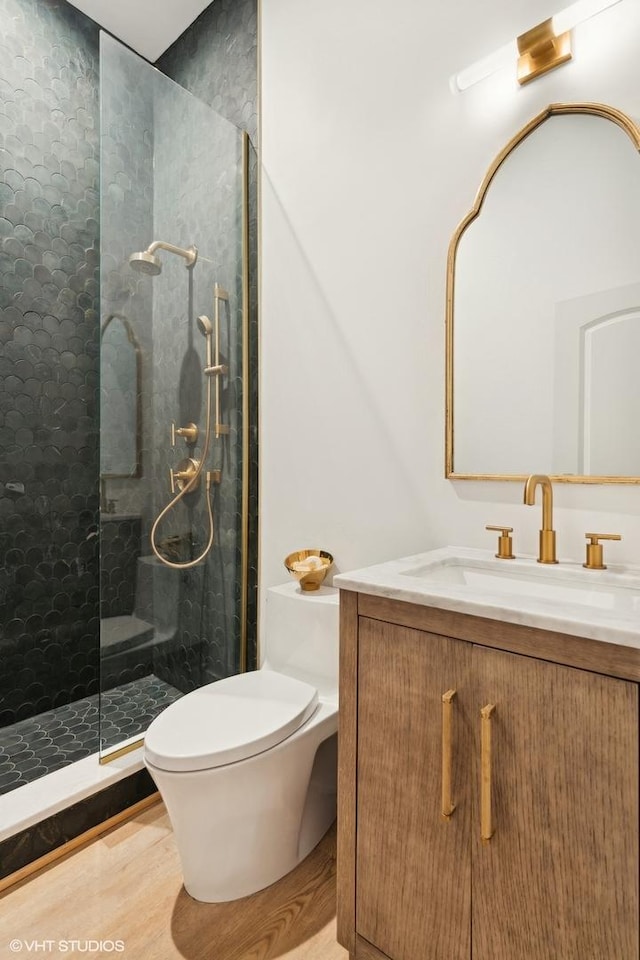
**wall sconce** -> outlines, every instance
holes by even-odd
[[[498,50],[461,71],[452,78],[452,88],[457,92],[462,91],[516,61],[518,84],[523,85],[572,59],[571,30],[577,25],[591,18],[620,0],[579,0],[551,18],[535,26]]]

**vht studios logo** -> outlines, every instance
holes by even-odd
[[[11,952],[16,953],[34,954],[43,953],[69,954],[112,953],[123,953],[125,949],[125,943],[121,940],[96,940],[92,939],[52,940],[27,940],[13,939],[9,945]]]

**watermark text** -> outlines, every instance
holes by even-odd
[[[60,940],[46,939],[14,939],[9,944],[9,949],[14,954],[52,954],[56,955],[73,954],[89,954],[93,953],[112,954],[122,954],[126,948],[123,940],[69,939]]]

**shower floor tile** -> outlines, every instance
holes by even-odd
[[[96,752],[101,734],[103,747],[109,747],[144,732],[150,723],[163,709],[182,695],[180,691],[152,674],[121,686],[57,708],[0,729],[0,795],[8,792]],[[102,699],[102,728],[99,722],[100,699]]]

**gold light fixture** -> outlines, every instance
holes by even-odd
[[[518,54],[517,73],[518,82],[522,85],[529,82],[572,59],[571,34],[570,29],[556,36],[554,29],[554,19],[550,18],[521,35],[517,39]]]
[[[516,61],[518,84],[524,85],[572,59],[572,31],[574,27],[621,1],[619,0],[579,0],[552,17],[538,24],[498,50],[461,71],[452,78],[452,87],[456,92],[460,92]]]

